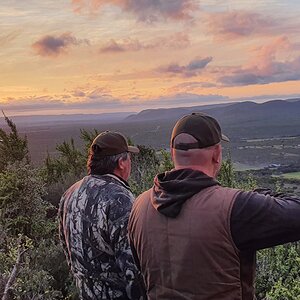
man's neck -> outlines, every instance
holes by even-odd
[[[113,173],[107,173],[109,174],[105,174],[101,176],[110,176],[115,178],[122,182],[127,188],[130,188],[129,183],[121,177]]]
[[[111,173],[113,174],[120,178],[124,181],[128,181],[124,178],[123,174],[124,173],[116,169]]]
[[[201,166],[197,165],[190,165],[186,166],[176,165],[175,168],[176,170],[181,169],[191,169],[199,171],[205,174],[210,177],[214,178],[215,180],[216,176],[215,171],[210,167]]]

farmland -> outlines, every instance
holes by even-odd
[[[290,173],[285,173],[280,176],[284,178],[286,179],[299,180],[300,182],[300,172],[292,172]]]

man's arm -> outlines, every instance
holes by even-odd
[[[141,272],[141,268],[139,259],[135,248],[132,240],[130,236],[130,234],[128,237],[131,250],[133,258],[134,261],[136,266],[139,271],[140,272]]]
[[[65,214],[64,210],[65,200],[64,196],[63,196],[60,201],[58,212],[59,233],[59,236],[62,247],[65,254],[66,255],[68,264],[69,264],[68,249],[67,250],[66,238],[64,232],[64,221],[63,221],[65,216],[63,215]]]
[[[133,258],[133,254],[130,248],[127,232],[128,220],[131,209],[132,208],[133,198],[130,194],[121,193],[115,195],[117,200],[110,203],[110,218],[111,230],[110,234],[117,261],[118,264],[126,278],[128,284],[126,288],[127,294],[130,299],[146,299],[145,290],[140,272],[137,267]]]
[[[260,193],[254,192],[241,192],[238,194],[232,209],[231,216],[231,231],[234,243],[240,251],[248,250],[257,250],[295,241],[300,240],[300,198],[278,196],[280,197],[274,197],[260,189]]]

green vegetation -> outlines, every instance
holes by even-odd
[[[26,139],[22,139],[18,134],[15,125],[7,119],[10,130],[9,134],[1,131],[1,139],[0,156],[2,160],[0,175],[0,293],[2,300],[9,299],[62,299],[63,294],[67,292],[68,287],[66,283],[69,276],[66,263],[57,239],[57,229],[55,208],[43,199],[47,192],[45,183],[39,169],[33,168],[29,159]]]
[[[32,165],[28,153],[27,139],[20,136],[14,123],[6,117],[8,132],[0,129],[0,294],[1,300],[14,299],[26,300],[33,299],[65,299],[74,300],[78,299],[74,284],[58,239],[57,221],[56,217],[58,204],[62,193],[72,184],[86,174],[87,149],[94,137],[99,133],[95,130],[89,131],[81,129],[81,139],[84,147],[81,151],[75,144],[74,140],[66,141],[57,146],[58,155],[54,157],[48,155],[42,165],[37,168]],[[258,268],[256,286],[258,299],[265,300],[282,300],[299,299],[300,289],[300,243],[294,243],[260,251],[258,255]],[[141,153],[132,156],[132,175],[130,181],[134,193],[138,194],[152,186],[153,178],[156,173],[170,170],[173,166],[169,153],[163,150],[159,151],[147,146],[139,146]],[[231,159],[224,161],[218,180],[225,186],[242,188],[248,190],[255,188],[258,182],[262,184],[261,178],[271,176],[264,174],[257,180],[250,174],[235,172]],[[272,178],[272,183],[278,190],[282,187],[276,183],[276,179]]]
[[[300,172],[290,172],[292,173],[288,173],[282,174],[282,177],[286,179],[293,179],[300,180]]]

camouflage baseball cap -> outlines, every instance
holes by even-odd
[[[177,149],[186,151],[190,149],[197,149],[206,148],[218,144],[221,140],[229,142],[229,138],[222,134],[220,126],[216,119],[210,116],[203,113],[194,113],[185,116],[178,120],[173,129],[171,140],[171,147]],[[198,141],[194,143],[181,143],[174,145],[174,141],[175,137],[182,133],[186,133],[194,137]]]
[[[95,145],[99,146],[100,151],[100,155],[104,157],[106,156],[110,156],[119,154],[124,152],[139,153],[139,149],[138,148],[133,146],[129,146],[127,141],[126,139],[121,133],[117,132],[106,131],[101,133],[96,137],[92,143],[91,148]]]

